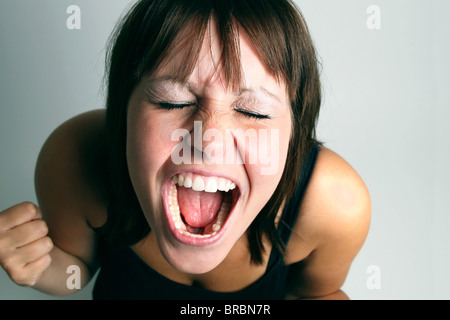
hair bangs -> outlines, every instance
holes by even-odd
[[[209,45],[209,50],[212,59],[215,63],[215,74],[222,78],[224,86],[237,90],[242,84],[242,75],[241,58],[239,44],[239,31],[230,13],[219,15],[215,9],[211,7],[209,12],[203,11],[200,15],[193,16],[184,12],[181,14],[187,14],[187,19],[178,20],[176,26],[170,30],[166,30],[166,33],[157,38],[153,45],[145,54],[140,65],[137,69],[137,77],[139,81],[144,76],[153,76],[163,69],[168,69],[172,80],[182,83],[186,82],[193,73],[198,63],[202,49],[205,45]],[[221,48],[220,57],[213,57],[211,30],[212,24],[216,24],[219,33]],[[174,64],[173,61],[180,61]],[[178,21],[184,21],[182,24]]]
[[[229,4],[225,5],[218,1],[180,1],[168,11],[158,33],[155,33],[154,28],[148,25],[149,31],[157,36],[146,37],[147,44],[136,70],[136,80],[139,81],[142,77],[155,74],[181,54],[182,58],[180,63],[170,70],[170,77],[178,82],[185,82],[193,72],[199,59],[200,53],[205,43],[211,44],[211,39],[205,38],[212,34],[208,30],[214,22],[218,30],[221,44],[221,57],[212,61],[218,61],[215,67],[217,75],[221,76],[225,86],[237,90],[243,83],[240,48],[240,36],[247,37],[266,70],[279,81],[286,84],[289,96],[293,102],[298,86],[298,64],[291,65],[294,59],[291,55],[292,51],[286,38],[286,28],[283,24],[283,16],[274,9],[275,5],[264,2],[257,6],[246,1],[233,1]]]

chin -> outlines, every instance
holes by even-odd
[[[231,248],[220,246],[216,248],[212,248],[208,249],[204,248],[184,248],[181,246],[177,248],[160,246],[161,250],[164,257],[169,264],[178,271],[187,274],[204,274],[211,271],[221,264],[226,257]]]

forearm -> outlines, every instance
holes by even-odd
[[[47,294],[57,296],[65,296],[73,294],[81,289],[88,283],[92,276],[92,273],[84,262],[72,255],[55,246],[50,253],[52,260],[51,264],[45,271],[33,288]],[[71,266],[75,266],[75,268],[70,268]]]

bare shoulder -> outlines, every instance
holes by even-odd
[[[332,246],[337,249],[347,252],[348,260],[352,260],[363,244],[367,235],[370,223],[371,207],[369,192],[363,180],[352,166],[338,154],[329,149],[322,147],[319,153],[316,164],[303,200],[288,248],[287,264],[299,261],[322,248]]]
[[[105,181],[106,175],[106,154],[104,137],[105,119],[105,110],[95,110],[77,116],[68,120],[54,130],[44,144],[39,155],[35,172],[35,187],[39,205],[49,228],[49,233],[54,243],[63,249],[87,261],[91,259],[93,254],[90,250],[94,236],[91,227],[101,226],[106,219],[105,205],[106,201]]]

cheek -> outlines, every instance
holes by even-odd
[[[157,172],[170,156],[172,148],[171,136],[170,131],[157,116],[152,116],[148,115],[143,112],[137,113],[129,112],[127,124],[127,160],[131,176],[143,178],[156,175]]]
[[[251,182],[251,192],[256,198],[259,204],[254,208],[259,211],[263,206],[268,201],[275,191],[282,176],[286,164],[291,132],[290,125],[283,122],[284,125],[277,126],[267,131],[259,130],[258,143],[252,144],[248,151],[248,155],[258,155],[258,163],[253,165],[249,164],[246,165],[246,170]]]
[[[245,162],[249,164],[248,169],[262,182],[266,182],[275,179],[280,178],[283,172],[286,163],[291,133],[291,128],[289,118],[284,121],[279,121],[269,128],[263,128],[251,129],[255,134],[252,136],[256,136],[252,143],[244,145],[249,147],[245,152],[246,156]],[[245,137],[239,140],[244,141]]]

